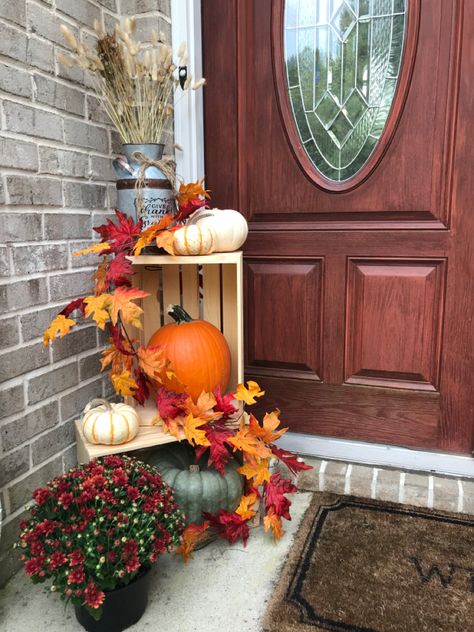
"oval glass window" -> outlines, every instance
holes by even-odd
[[[400,70],[406,27],[406,0],[286,0],[284,14],[284,49],[287,83],[292,110],[301,142],[310,160],[318,172],[331,181],[342,182],[351,178],[365,165],[382,135],[394,97]]]

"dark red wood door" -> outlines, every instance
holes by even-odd
[[[474,339],[472,319],[474,308],[474,214],[472,210],[474,153],[471,135],[474,92],[469,84],[474,72],[474,3],[408,0],[403,57],[395,94],[381,138],[362,169],[342,183],[327,179],[311,164],[295,125],[288,93],[283,52],[284,1],[280,0],[207,0],[202,3],[205,92],[206,183],[218,207],[239,209],[249,220],[250,232],[245,248],[246,372],[267,390],[266,405],[282,408],[284,421],[293,431],[465,453],[474,448]]]

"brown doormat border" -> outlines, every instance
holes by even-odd
[[[306,511],[275,589],[269,602],[263,622],[263,631],[268,632],[305,632],[312,629],[327,630],[333,632],[378,632],[372,627],[362,627],[320,616],[302,595],[302,586],[311,563],[311,558],[318,545],[320,537],[328,516],[343,509],[350,508],[358,508],[373,512],[378,512],[419,518],[430,521],[470,527],[474,527],[474,519],[466,515],[458,514],[447,515],[443,512],[439,512],[402,505],[323,493],[316,493]],[[285,622],[285,627],[281,627],[282,621],[277,612],[283,601],[290,602],[298,608],[300,618],[298,622]],[[436,574],[445,589],[443,574],[436,565],[432,565],[429,572],[425,574],[418,560],[412,559],[422,582],[430,582]],[[474,568],[472,572],[472,591],[474,594]]]

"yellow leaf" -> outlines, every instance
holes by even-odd
[[[234,437],[229,438],[229,442],[234,446],[234,450],[238,449],[252,456],[257,456],[261,458],[268,458],[272,456],[272,451],[258,438],[253,435],[250,430],[249,427],[242,424],[239,430]]]
[[[236,399],[241,400],[245,402],[249,405],[256,403],[256,397],[260,397],[264,395],[265,391],[260,390],[260,386],[254,381],[249,380],[251,381],[247,381],[248,388],[243,384],[239,384],[234,395]]]
[[[139,366],[145,374],[154,380],[157,380],[161,383],[167,365],[167,361],[164,355],[164,350],[162,346],[146,347],[139,346],[137,352],[139,359]]]
[[[72,253],[73,256],[79,256],[94,253],[99,253],[110,248],[110,244],[107,242],[99,242],[101,243],[96,243],[90,246],[80,250]]]
[[[116,324],[120,313],[121,318],[124,323],[130,324],[138,328],[142,328],[141,317],[143,311],[139,306],[131,301],[150,296],[149,293],[138,289],[120,286],[114,292],[111,296],[111,319],[113,324]]]
[[[195,445],[210,446],[210,442],[207,438],[204,430],[200,430],[199,427],[207,423],[204,419],[194,417],[191,413],[184,420],[184,430],[186,437],[188,441],[191,445]]]
[[[257,512],[251,508],[255,503],[257,499],[257,496],[254,492],[246,496],[242,496],[240,503],[238,507],[235,511],[243,520],[248,520],[255,516]]]
[[[264,527],[266,532],[271,528],[273,533],[273,537],[277,540],[281,538],[284,533],[282,526],[281,518],[274,513],[270,511],[264,518]]]
[[[172,255],[176,255],[174,247],[174,240],[175,236],[174,231],[169,231],[167,230],[160,233],[156,238],[156,243],[157,247],[162,248],[168,253]]]
[[[58,337],[64,337],[76,323],[76,321],[72,319],[68,318],[62,314],[60,314],[54,318],[50,325],[45,331],[43,335],[43,343],[46,348],[50,342]]]
[[[278,409],[270,413],[266,413],[263,420],[263,425],[261,426],[253,415],[250,415],[249,425],[252,433],[257,437],[259,437],[266,443],[272,443],[282,436],[289,428],[280,429],[277,433],[273,431],[280,425],[281,422],[279,418],[280,412]]]
[[[116,393],[124,397],[133,395],[138,386],[134,380],[131,376],[130,371],[126,370],[121,373],[116,375],[112,374],[111,379]]]
[[[106,322],[110,319],[110,310],[112,303],[112,296],[109,294],[102,294],[98,296],[89,296],[84,299],[85,307],[85,317],[92,317],[100,329],[104,330]]]
[[[196,403],[195,404],[191,397],[188,397],[185,403],[187,412],[192,414],[194,417],[198,417],[205,421],[216,420],[222,416],[222,412],[215,412],[211,409],[216,405],[216,400],[213,394],[202,391]]]
[[[266,481],[270,481],[269,458],[261,459],[256,458],[253,462],[246,462],[243,466],[239,467],[237,471],[246,477],[248,480],[253,479],[253,485],[257,486],[262,484]]]

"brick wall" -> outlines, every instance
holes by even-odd
[[[70,299],[90,290],[94,261],[93,257],[72,258],[72,252],[90,243],[93,237],[92,226],[102,222],[115,202],[115,189],[110,157],[118,150],[119,141],[100,109],[88,79],[78,68],[67,69],[58,65],[57,56],[65,43],[58,27],[65,22],[77,37],[89,41],[94,38],[93,23],[98,18],[110,29],[119,15],[139,14],[138,31],[151,28],[162,30],[170,37],[169,0],[0,0],[0,302],[0,496],[3,508],[3,524],[0,542],[0,586],[19,565],[11,550],[26,503],[34,489],[75,463],[73,421],[91,398],[110,394],[109,380],[100,375],[98,361],[102,341],[95,327],[83,321],[76,331],[49,349],[43,349],[41,334],[51,319]]]

